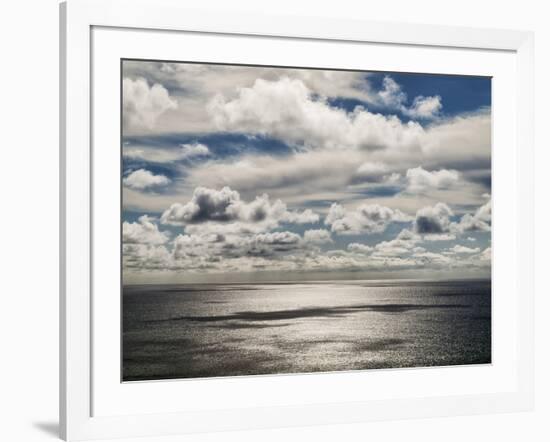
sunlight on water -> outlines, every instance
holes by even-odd
[[[159,285],[125,286],[123,296],[123,380],[135,380],[267,374],[491,363],[491,285],[489,281],[422,282],[360,281],[338,281],[313,283],[209,285]]]

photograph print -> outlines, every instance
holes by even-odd
[[[289,374],[481,364],[491,364],[491,81],[489,77],[291,67],[238,65],[121,59],[121,214],[122,328],[121,381]]]

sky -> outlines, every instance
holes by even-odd
[[[483,77],[205,64],[135,60],[122,61],[122,263],[124,283],[247,282],[334,279],[454,279],[491,277],[491,78]]]

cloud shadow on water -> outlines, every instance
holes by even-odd
[[[405,313],[411,311],[437,309],[447,309],[468,308],[472,306],[461,304],[404,304],[390,303],[388,304],[368,304],[345,306],[321,307],[312,307],[295,309],[268,311],[245,311],[222,315],[200,316],[183,316],[153,321],[150,322],[179,321],[208,322],[234,321],[275,321],[308,318],[327,318],[334,317],[338,318],[351,314],[360,312],[399,313]]]
[[[232,322],[222,325],[215,325],[216,328],[229,329],[260,329],[278,327],[285,327],[291,325],[290,323],[274,324],[253,323],[239,322]]]

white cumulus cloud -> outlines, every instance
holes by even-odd
[[[190,144],[183,144],[179,147],[181,147],[180,158],[183,159],[196,157],[201,156],[206,156],[210,155],[210,151],[206,145],[199,143],[192,143]]]
[[[399,84],[394,79],[389,76],[385,76],[382,84],[383,88],[378,93],[378,98],[382,105],[389,109],[397,111],[413,119],[433,119],[439,116],[443,107],[440,95],[432,96],[418,96],[414,98],[410,106],[407,105],[407,95]]]
[[[421,240],[421,236],[408,229],[403,229],[394,239],[387,241],[383,241],[375,245],[375,256],[398,256],[408,254]]]
[[[151,172],[145,169],[139,169],[132,172],[126,177],[123,180],[124,185],[133,189],[141,190],[153,187],[163,186],[168,184],[172,181],[164,175],[155,175]]]
[[[165,244],[169,239],[169,235],[165,232],[161,232],[151,218],[146,215],[142,215],[137,222],[123,222],[122,227],[122,241],[126,244],[150,244],[155,245]]]
[[[490,199],[489,201],[480,207],[478,209],[473,215],[469,214],[465,214],[460,220],[456,227],[460,232],[464,232],[483,231],[487,232],[491,230],[492,208],[492,204]]]
[[[454,186],[458,182],[460,175],[456,170],[449,170],[443,169],[431,172],[426,170],[419,166],[419,167],[408,169],[406,173],[406,178],[408,183],[406,191],[410,193],[423,193],[438,189],[448,189]]]
[[[177,102],[171,98],[165,87],[158,83],[150,86],[145,78],[138,78],[134,80],[130,78],[123,78],[123,123],[125,127],[141,129],[146,128],[150,130],[153,129],[158,118],[165,112],[178,107]]]
[[[325,99],[313,96],[312,93],[302,81],[285,77],[275,81],[257,80],[252,87],[240,89],[236,98],[229,100],[218,94],[209,105],[210,112],[219,129],[268,135],[281,139],[292,145],[304,145],[310,148],[359,148],[369,150],[375,150],[388,145],[408,147],[412,145],[419,146],[419,139],[424,133],[422,126],[414,122],[403,123],[396,117],[372,113],[359,106],[351,114],[342,109],[330,106]]]
[[[330,232],[324,229],[312,229],[304,231],[304,240],[309,243],[318,244],[330,243],[333,242],[331,236]]]
[[[421,96],[417,96],[413,101],[412,105],[404,110],[404,113],[410,117],[416,119],[432,119],[437,117],[440,113],[443,107],[440,96],[431,96],[427,97]]]
[[[357,243],[349,243],[347,247],[348,251],[355,253],[363,254],[367,254],[371,253],[374,249],[374,247],[365,244]]]
[[[325,220],[325,224],[331,227],[331,231],[339,234],[382,233],[391,222],[407,222],[411,220],[411,217],[397,209],[393,209],[376,204],[364,204],[353,210],[349,210],[337,203],[333,203]]]

